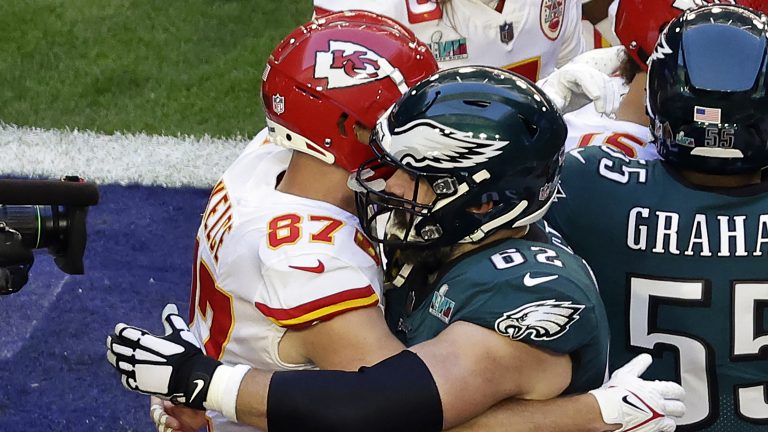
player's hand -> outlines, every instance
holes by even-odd
[[[596,111],[605,114],[612,114],[617,110],[626,89],[622,78],[611,76],[616,73],[626,55],[623,46],[603,49],[592,50],[578,56],[568,63],[536,83],[550,98],[563,113],[572,112],[594,101]]]
[[[675,423],[673,419],[681,417],[685,414],[685,406],[682,400],[685,394],[683,388],[676,383],[665,381],[646,381],[639,377],[650,365],[653,360],[649,354],[641,354],[613,373],[609,381],[600,388],[589,392],[597,399],[605,424],[617,424],[621,426],[617,431],[650,432],[660,431],[665,432],[675,431]]]
[[[116,325],[115,332],[107,338],[107,359],[121,373],[124,386],[131,390],[167,399],[176,404],[182,404],[203,411],[211,379],[215,370],[222,364],[218,361],[206,356],[202,351],[199,343],[191,333],[183,318],[179,315],[175,305],[169,304],[163,309],[162,318],[166,333],[164,336],[156,336],[144,330],[121,323]]]
[[[196,410],[180,405],[174,405],[169,401],[162,400],[152,395],[150,401],[150,416],[157,428],[157,432],[196,432],[206,425],[206,418],[204,412]]]
[[[573,58],[569,63],[587,65],[607,75],[614,75],[618,72],[623,62],[628,56],[626,49],[621,44],[619,46],[589,50]]]

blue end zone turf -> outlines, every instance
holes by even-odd
[[[124,390],[118,376],[106,360],[105,338],[120,320],[161,334],[160,312],[166,303],[173,301],[186,316],[194,238],[209,191],[198,189],[171,189],[140,187],[101,186],[101,203],[92,208],[88,216],[88,242],[85,259],[86,276],[69,276],[59,271],[47,254],[38,251],[29,284],[17,294],[0,299],[0,431],[153,431],[154,427],[148,416],[148,397]]]

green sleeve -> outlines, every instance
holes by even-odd
[[[595,286],[590,282],[576,282],[560,274],[553,280],[530,287],[523,284],[523,276],[513,281],[498,281],[495,285],[481,287],[475,291],[473,301],[468,301],[463,308],[457,308],[453,321],[458,320],[466,321],[493,330],[502,335],[531,345],[559,353],[571,353],[587,345],[598,332],[597,308],[601,307]]]

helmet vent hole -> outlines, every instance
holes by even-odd
[[[342,113],[339,117],[337,121],[337,127],[341,136],[343,137],[347,137],[346,125],[345,124],[349,116],[347,113]]]
[[[492,104],[488,101],[484,100],[463,100],[463,104],[479,108],[486,108]]]
[[[527,118],[522,116],[523,115],[518,115],[518,117],[525,128],[529,135],[531,139],[535,138],[539,131],[539,128]]]

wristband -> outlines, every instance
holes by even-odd
[[[240,364],[235,366],[220,365],[215,371],[211,380],[208,392],[207,398],[204,404],[205,408],[220,412],[226,417],[231,420],[237,422],[236,407],[237,397],[241,383],[246,373],[250,370],[249,366]]]

